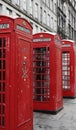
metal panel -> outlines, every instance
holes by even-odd
[[[30,106],[32,106],[31,102],[32,104],[31,100],[32,102],[31,91],[31,87],[30,72],[31,71],[30,68],[31,70],[30,66],[31,62],[30,64],[30,56],[31,52],[30,48],[30,44],[29,42],[22,39],[18,39],[19,43],[18,41],[18,46],[17,50],[18,48],[18,54],[17,52],[18,56],[17,60],[18,68],[18,77],[17,75],[18,81],[18,127],[21,127],[23,123],[23,125],[24,125],[28,123],[30,120],[31,122],[31,120],[32,116],[31,118],[32,107]]]

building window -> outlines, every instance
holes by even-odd
[[[38,4],[36,2],[35,7],[35,18],[39,19],[38,18]]]
[[[40,32],[44,31],[42,30],[44,29],[40,28]]]
[[[64,18],[63,23],[63,31],[65,31],[65,28],[66,22]]]
[[[33,0],[30,0],[26,1],[27,5],[26,3],[27,12],[32,15],[33,15]],[[37,16],[37,15],[36,14],[36,16]]]
[[[33,14],[33,0],[31,0],[30,3],[30,14]]]
[[[60,14],[58,12],[58,26],[60,26]]]
[[[74,8],[75,1],[73,0],[72,3],[72,4]]]
[[[74,8],[75,8],[76,11],[76,3]]]
[[[69,24],[69,39],[71,39],[71,26]]]
[[[62,11],[63,9],[63,1],[60,1],[60,7]]]
[[[71,17],[70,18],[71,14],[69,9],[69,23],[70,25],[70,21]]]
[[[35,28],[36,26],[36,33],[38,33],[38,26],[36,24]]]
[[[20,6],[20,0],[15,0],[16,5]]]
[[[44,9],[44,16],[43,14],[44,18],[43,16],[43,21],[46,25],[46,11]]]
[[[7,9],[7,13],[8,15],[12,15],[12,9],[11,11],[8,7]]]
[[[53,18],[52,16],[51,19],[51,28],[54,29],[53,26],[54,28]]]
[[[43,0],[44,3],[46,3],[46,0]]]
[[[2,10],[2,4],[0,4],[0,13]]]
[[[18,5],[20,5],[20,0],[16,0]]]
[[[55,20],[54,23],[54,30],[57,31],[57,20]]]
[[[66,16],[66,8],[67,7],[63,6],[63,11],[65,14]]]
[[[26,0],[23,0],[23,8],[26,12]]]
[[[60,5],[60,0],[58,0],[58,4],[57,2],[58,8]]]
[[[54,11],[56,14],[57,10],[57,4],[55,2],[54,7]]]
[[[74,18],[74,29],[75,27],[75,16]]]
[[[40,22],[42,22],[42,7],[40,7]]]
[[[50,26],[50,14],[48,14],[47,17],[47,25]]]
[[[54,7],[53,6],[53,0],[52,1],[52,11]]]
[[[47,6],[50,7],[50,0],[47,0]]]

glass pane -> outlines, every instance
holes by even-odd
[[[62,77],[63,89],[70,89],[70,53],[68,52],[63,52],[62,55]]]
[[[33,49],[33,85],[34,91],[33,89],[34,95],[34,100],[41,101],[49,101],[50,99],[50,60],[49,47],[43,47],[41,48],[37,48]]]

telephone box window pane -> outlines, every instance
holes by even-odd
[[[2,46],[2,38],[0,38],[0,49]]]
[[[3,38],[3,47],[6,47],[6,38]]]
[[[1,123],[3,127],[5,124],[5,119],[6,118],[2,117],[2,123]]]
[[[2,61],[0,59],[0,69],[2,69]]]
[[[5,83],[0,82],[0,92],[4,92],[5,90]]]
[[[2,78],[2,72],[0,70],[0,81]]]
[[[5,94],[5,85],[6,71],[6,38],[0,38],[0,127],[4,127],[5,125],[5,105],[6,107],[5,103],[6,105]]]
[[[5,106],[3,105],[1,110],[1,114],[5,114]]]
[[[5,83],[3,83],[3,90],[5,93]]]
[[[0,48],[0,58],[2,58],[2,50]]]
[[[5,60],[1,61],[3,60],[0,60],[0,69],[5,69]]]
[[[50,99],[50,58],[49,58],[50,56],[49,47],[43,47],[41,48],[34,48],[33,51],[33,85],[34,91],[33,89],[34,95],[34,100],[41,101],[49,101]]]
[[[63,85],[63,89],[70,89],[70,53],[68,52],[63,52],[62,55],[62,79],[63,83],[62,81]]]
[[[4,59],[3,61],[3,69],[5,69],[6,68],[5,61]]]
[[[6,56],[6,51],[7,50],[3,49],[3,58],[7,57]]]
[[[3,71],[3,80],[5,80],[5,71]]]

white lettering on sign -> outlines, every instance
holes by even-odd
[[[64,45],[66,44],[62,45],[62,47],[70,47],[71,45],[70,44]]]
[[[5,29],[9,28],[9,24],[0,24],[0,29]]]
[[[51,41],[51,38],[40,38],[36,39],[33,39],[33,42],[46,42]]]
[[[19,30],[30,34],[30,30],[27,28],[23,27],[19,25],[17,25],[17,29]]]

